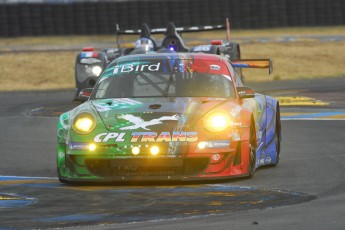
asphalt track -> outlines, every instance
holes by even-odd
[[[0,229],[29,229],[62,228],[70,227],[83,229],[87,227],[91,229],[251,229],[345,229],[345,221],[343,215],[345,211],[345,144],[344,140],[345,120],[345,77],[325,80],[309,80],[294,82],[248,83],[258,91],[279,97],[282,104],[282,125],[283,135],[281,160],[278,166],[259,169],[252,179],[240,179],[208,183],[176,184],[133,184],[82,186],[69,186],[60,184],[56,178],[55,153],[57,115],[75,106],[71,101],[73,91],[25,92],[0,93],[0,125],[2,129],[0,136],[1,155],[0,168]]]

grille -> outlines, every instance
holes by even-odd
[[[207,166],[209,162],[209,158],[193,158],[185,159],[177,158],[166,159],[168,158],[160,159],[147,159],[114,159],[110,160],[90,159],[85,160],[85,164],[88,169],[92,174],[103,177],[110,178],[108,177],[127,176],[125,177],[142,176],[156,177],[163,176],[187,176],[196,175],[202,172]]]

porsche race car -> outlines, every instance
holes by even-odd
[[[259,166],[278,165],[280,153],[281,129],[279,103],[275,98],[257,93],[251,88],[244,86],[235,68],[272,68],[272,63],[270,59],[256,60],[239,60],[232,62],[224,56],[220,55],[197,53],[153,53],[122,56],[111,62],[103,72],[94,88],[82,89],[80,96],[88,99],[84,103],[61,115],[58,122],[57,147],[57,171],[59,180],[64,183],[79,182],[162,181],[173,180],[179,181],[223,179],[237,177],[251,177]]]
[[[204,26],[182,27],[175,27],[174,23],[170,22],[167,26],[167,28],[161,28],[149,29],[148,25],[144,23],[139,30],[120,30],[118,25],[116,30],[117,44],[117,48],[109,48],[97,51],[92,47],[84,47],[82,51],[77,54],[75,66],[75,79],[76,89],[74,99],[78,100],[79,93],[82,89],[87,88],[94,87],[101,73],[111,61],[119,57],[131,54],[135,54],[155,52],[165,53],[178,52],[196,52],[209,53],[223,55],[231,59],[241,59],[239,43],[234,42],[230,42],[229,35],[227,35],[227,42],[223,43],[223,40],[212,40],[210,44],[199,45],[192,47],[187,47],[180,35],[181,33],[207,31],[224,29],[226,25]],[[139,35],[139,39],[135,43],[134,47],[121,47],[119,40],[119,35]],[[158,34],[163,32],[165,35],[159,46],[151,34]],[[227,27],[227,34],[229,33],[229,27]]]

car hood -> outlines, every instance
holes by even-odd
[[[202,118],[205,114],[213,109],[223,105],[227,100],[223,98],[202,98],[184,97],[170,98],[144,98],[136,99],[130,98],[109,99],[93,100],[92,103],[102,120],[106,128],[110,131],[116,132],[127,131],[145,131],[145,130],[154,132],[173,131],[184,131],[191,130],[197,121]]]

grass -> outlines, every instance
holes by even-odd
[[[247,80],[254,81],[277,80],[290,80],[310,78],[335,77],[345,76],[345,41],[341,42],[330,42],[310,41],[308,42],[273,43],[253,44],[243,44],[241,48],[243,50],[242,55],[243,58],[258,58],[269,57],[273,59],[273,72],[271,75],[267,75],[267,71],[249,69],[243,70]]]
[[[247,81],[258,81],[289,80],[305,78],[337,77],[341,76],[345,76],[345,41],[333,42],[324,42],[314,39],[300,39],[293,42],[284,43],[278,42],[268,42],[264,43],[254,42],[241,42],[242,38],[253,37],[263,37],[313,35],[345,35],[345,27],[317,27],[313,28],[299,28],[255,30],[238,30],[232,31],[232,39],[241,43],[242,59],[243,58],[273,58],[274,70],[272,75],[268,75],[266,70],[243,70]],[[23,49],[47,47],[54,48],[69,46],[80,47],[100,43],[105,45],[104,48],[109,47],[115,44],[114,36],[107,35],[105,36],[79,36],[22,38],[0,39],[0,61],[1,65],[0,80],[0,91],[27,90],[64,89],[74,88],[74,64],[77,51],[56,51],[48,52],[16,53],[6,52],[1,54],[1,51],[7,51],[18,47]],[[209,33],[203,32],[198,34],[194,33],[182,35],[184,38],[193,39],[197,36],[197,39],[206,39],[223,38],[225,41],[225,32],[219,32]],[[135,41],[134,37],[122,37],[122,40],[128,40]],[[156,35],[157,40],[161,40]]]

